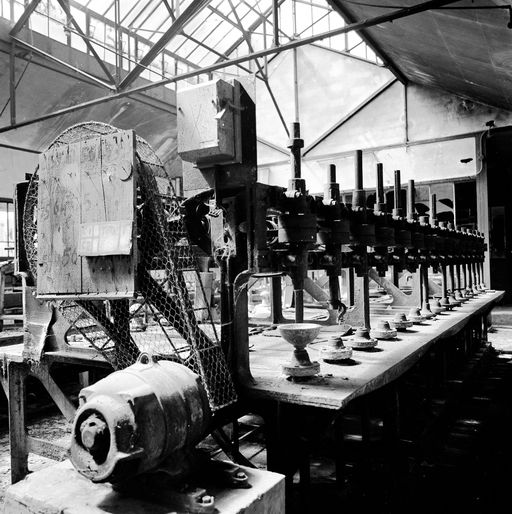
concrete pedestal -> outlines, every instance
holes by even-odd
[[[113,490],[111,484],[95,484],[78,474],[69,461],[64,461],[29,475],[23,480],[9,487],[6,493],[3,512],[7,514],[87,514],[107,513],[112,514],[168,514],[178,512],[163,505],[121,495]],[[247,489],[220,489],[206,484],[202,485],[215,499],[216,514],[279,514],[285,512],[285,492],[284,475],[239,466],[247,474],[251,487]]]

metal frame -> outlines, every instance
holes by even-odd
[[[169,29],[164,34],[150,49],[147,53],[141,60],[128,74],[119,84],[119,90],[122,90],[132,83],[140,74],[143,70],[143,67],[149,65],[173,38],[182,31],[184,27],[192,18],[195,15],[207,5],[210,0],[194,0],[179,17],[177,17]]]
[[[360,30],[359,35],[364,42],[369,46],[370,46],[375,53],[403,85],[407,84],[408,80],[405,75],[401,72],[383,50],[378,45],[372,37],[364,30]],[[326,0],[330,6],[344,18],[348,22],[352,24],[357,22],[356,18],[351,14],[345,6],[343,6],[341,0]],[[454,3],[453,1],[448,3]]]
[[[393,78],[378,89],[351,111],[344,116],[303,150],[303,155],[304,157],[312,150],[321,143],[328,137],[342,126],[353,117],[387,90],[399,80],[397,78]]]
[[[209,0],[194,0],[182,14],[176,17],[175,21],[158,42],[153,45],[146,55],[126,77],[119,85],[117,93],[99,98],[24,121],[0,127],[0,133],[32,124],[88,107],[133,94],[144,92],[148,90],[213,72],[231,66],[237,66],[243,63],[263,57],[277,54],[283,51],[290,50],[328,38],[354,31],[360,31],[370,27],[454,3],[459,0],[431,0],[409,7],[397,9],[391,12],[308,37],[294,40],[242,56],[225,60],[217,60],[214,64],[137,87],[126,89],[129,84],[138,77],[146,65],[151,63],[164,48],[192,17],[208,4]],[[246,40],[248,34],[262,23],[264,18],[258,18],[247,30],[240,26],[243,35],[228,51],[227,56]],[[18,22],[13,29],[20,29],[37,6],[37,0],[33,0],[29,5]],[[285,0],[273,0],[273,6],[266,12],[265,16],[270,15]]]

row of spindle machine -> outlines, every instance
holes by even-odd
[[[235,80],[233,104],[238,106],[234,111],[233,133],[241,152],[226,162],[226,152],[206,156],[196,151],[180,152],[181,157],[195,166],[184,170],[185,194],[208,199],[211,234],[211,250],[221,271],[221,297],[224,301],[222,320],[224,348],[229,348],[244,338],[248,325],[246,304],[240,308],[242,287],[247,285],[248,277],[269,277],[272,286],[271,303],[273,323],[284,322],[280,312],[282,275],[288,275],[293,282],[295,315],[294,326],[280,326],[281,334],[296,347],[291,363],[282,368],[286,374],[300,377],[317,374],[319,366],[309,360],[301,334],[319,332],[314,326],[306,326],[304,312],[304,292],[309,270],[323,270],[328,276],[330,318],[354,329],[353,335],[343,340],[339,335],[345,331],[331,332],[330,343],[322,349],[330,360],[350,358],[352,348],[362,349],[374,347],[380,339],[395,338],[397,332],[459,306],[470,298],[485,291],[483,268],[486,246],[483,234],[474,229],[458,228],[451,222],[437,221],[436,194],[430,196],[430,215],[418,216],[415,209],[415,184],[410,179],[407,188],[407,209],[402,204],[402,189],[400,171],[394,171],[394,208],[389,213],[385,196],[382,163],[376,165],[376,200],[373,209],[369,208],[363,182],[362,150],[355,151],[355,186],[350,203],[343,202],[334,164],[329,167],[323,195],[311,195],[301,172],[301,148],[305,145],[300,136],[300,123],[291,124],[289,142],[291,173],[287,188],[257,183],[257,170],[254,104]],[[380,315],[374,324],[371,319],[369,285],[371,277],[394,298],[390,308],[374,310]],[[412,289],[408,295],[399,289],[399,276],[405,271],[413,274]],[[248,353],[238,350],[237,370],[243,375],[248,369]],[[340,275],[347,277],[348,289],[344,303],[340,289]],[[193,92],[181,94],[184,122],[192,101],[182,100]],[[428,278],[431,271],[440,275],[440,286]],[[204,189],[197,190],[198,175],[202,176]],[[220,236],[214,234],[214,223],[220,224]],[[389,269],[392,279],[385,278]],[[226,252],[228,242],[233,250]]]
[[[399,169],[394,172],[394,209],[389,213],[385,197],[382,163],[376,165],[376,201],[373,209],[368,208],[363,182],[362,150],[355,151],[355,187],[350,204],[342,202],[335,166],[330,164],[323,196],[313,196],[308,193],[305,179],[301,177],[300,152],[303,142],[299,134],[299,124],[295,122],[291,128],[293,135],[289,143],[293,175],[286,190],[277,193],[268,209],[277,211],[275,230],[267,230],[267,245],[265,250],[260,250],[258,264],[260,271],[285,271],[292,279],[294,290],[295,324],[304,324],[304,281],[309,270],[323,270],[328,275],[330,309],[338,311],[337,321],[355,328],[355,334],[343,341],[339,334],[331,333],[331,342],[321,349],[326,360],[350,359],[350,348],[373,348],[380,339],[396,338],[397,332],[459,306],[474,296],[484,292],[483,266],[486,247],[483,234],[474,229],[458,228],[451,222],[438,221],[436,213],[436,194],[430,196],[430,215],[418,216],[415,210],[415,184],[409,179],[407,190],[407,210],[401,205],[402,189]],[[375,325],[371,319],[369,286],[370,276],[394,298],[391,308],[375,311],[380,315]],[[284,372],[294,377],[318,373],[319,364],[310,362],[304,350],[297,346],[291,365],[283,366]],[[411,291],[407,295],[398,288],[400,274],[405,271],[413,274]],[[344,269],[348,276],[347,306],[342,301],[339,279]],[[429,278],[429,270],[440,274],[440,289],[432,290],[434,284]],[[294,329],[282,329],[283,336]],[[390,269],[392,279],[384,278]]]

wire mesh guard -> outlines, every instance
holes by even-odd
[[[207,392],[211,408],[215,411],[235,402],[237,398],[231,375],[221,348],[200,277],[179,204],[170,181],[162,164],[149,145],[143,139],[136,137],[136,160],[138,167],[137,202],[138,288],[136,299],[98,300],[56,300],[56,306],[70,325],[66,338],[68,344],[73,344],[73,339],[81,339],[103,354],[115,369],[123,369],[134,363],[141,352],[149,352],[161,359],[171,360],[184,364],[200,376]],[[37,225],[38,173],[36,169],[29,186],[23,218],[24,238],[31,273],[37,281]],[[50,146],[71,144],[117,131],[116,127],[96,122],[87,122],[71,127],[58,136]],[[202,301],[195,302],[196,308],[192,302],[193,295],[202,295]]]

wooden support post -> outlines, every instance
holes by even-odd
[[[25,364],[10,361],[8,365],[9,434],[11,469],[11,483],[15,483],[23,479],[28,473],[28,454],[27,439],[25,423],[25,414],[26,394],[25,381],[27,374],[27,367]]]

